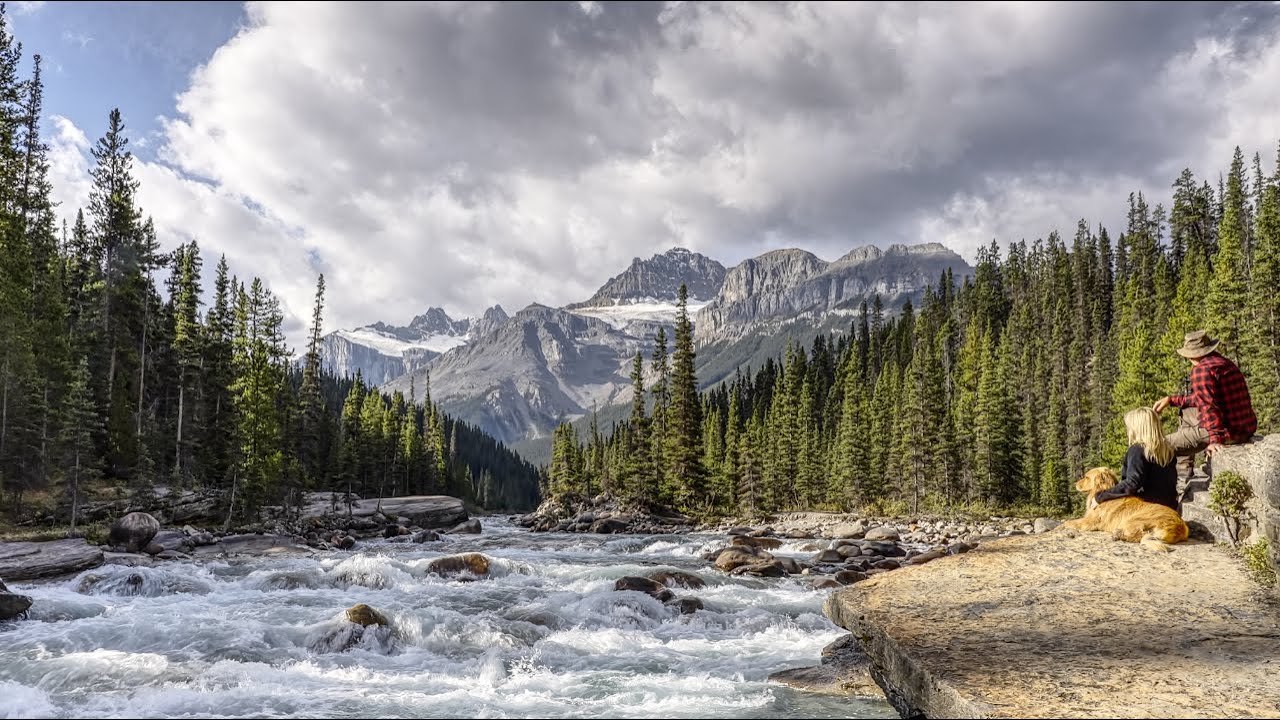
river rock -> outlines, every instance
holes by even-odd
[[[75,573],[102,565],[104,561],[104,554],[100,548],[88,545],[82,537],[46,542],[20,542],[0,543],[0,576],[13,581],[33,580]]]
[[[969,552],[973,548],[968,542],[960,541],[948,545],[947,550],[948,554],[957,555]]]
[[[776,549],[782,546],[782,542],[774,538],[767,537],[739,536],[732,537],[731,546],[739,546],[752,547],[767,550],[771,550]]]
[[[656,597],[666,588],[661,583],[649,578],[634,576],[626,576],[616,580],[614,590],[617,591],[632,591],[639,592]]]
[[[367,627],[372,625],[385,626],[389,625],[389,622],[383,614],[366,604],[361,603],[353,606],[345,611],[346,618],[350,622]]]
[[[488,577],[490,567],[488,558],[482,554],[476,553],[465,553],[460,555],[446,556],[432,560],[427,567],[427,572],[443,577],[450,577],[468,573],[477,578],[483,578]]]
[[[628,526],[628,522],[616,517],[598,519],[591,525],[589,531],[595,534],[614,534],[627,532]]]
[[[893,570],[901,568],[901,564],[898,560],[891,558],[886,558],[878,562],[874,563],[872,567],[876,569],[887,570]]]
[[[814,562],[818,563],[833,564],[838,564],[844,561],[844,556],[840,554],[838,550],[827,549],[822,551],[815,556]]]
[[[823,648],[820,666],[779,671],[770,676],[769,680],[807,691],[827,694],[875,698],[883,697],[882,692],[872,676],[869,659],[861,650],[857,639],[852,635],[846,635]]]
[[[666,602],[667,605],[677,608],[681,613],[686,615],[695,613],[696,611],[704,609],[704,604],[699,598],[686,596],[684,597],[678,597]]]
[[[1061,523],[1055,519],[1044,517],[1034,519],[1033,530],[1036,534],[1048,532],[1059,526]]]
[[[337,548],[343,550],[351,549],[355,545],[356,541],[354,537],[348,534],[342,534],[334,537],[332,544]]]
[[[297,553],[310,555],[316,552],[311,548],[298,542],[295,538],[288,536],[261,534],[241,534],[224,536],[213,544],[196,548],[193,554],[200,556],[235,555],[271,556]]]
[[[420,544],[428,542],[435,542],[440,541],[441,538],[439,533],[433,530],[422,530],[412,535],[411,541],[414,543]]]
[[[802,572],[803,568],[796,560],[790,557],[776,557],[774,561],[780,565],[787,574],[799,574]]]
[[[836,539],[858,539],[863,538],[867,531],[866,524],[860,520],[853,523],[838,525],[834,527],[825,534],[829,537]]]
[[[123,548],[124,552],[136,553],[142,551],[152,540],[160,530],[160,524],[153,516],[144,512],[132,512],[119,519],[111,526],[108,536],[108,545],[118,548]]]
[[[715,559],[715,566],[722,571],[729,572],[738,567],[771,561],[773,558],[771,554],[765,551],[750,547],[732,546],[721,551]]]
[[[665,586],[672,586],[690,589],[702,589],[707,585],[702,578],[694,574],[677,570],[659,571],[650,573],[645,577]]]
[[[745,575],[757,577],[783,577],[786,573],[782,565],[776,560],[772,560],[765,562],[757,562],[753,564],[741,565],[734,568],[730,573],[734,575]]]
[[[843,545],[835,551],[841,559],[847,559],[857,557],[862,554],[862,548],[856,545]]]
[[[448,531],[449,534],[482,534],[482,529],[481,524],[478,519],[472,518],[457,525]]]
[[[842,587],[841,583],[830,577],[816,577],[810,582],[814,590],[822,590]]]
[[[812,539],[814,536],[812,532],[800,529],[790,529],[785,533],[785,537],[789,539]]]
[[[171,529],[161,531],[153,538],[151,542],[160,546],[162,552],[168,550],[183,551],[193,547],[193,544],[185,532]]]
[[[882,526],[870,529],[864,534],[864,539],[871,541],[895,541],[899,540],[899,533],[895,528],[887,526]]]
[[[752,537],[770,537],[776,534],[773,527],[769,526],[753,530],[748,534]]]
[[[854,570],[843,570],[836,573],[834,577],[835,581],[843,585],[850,585],[863,580],[867,579],[868,575],[862,572]]]
[[[916,555],[908,560],[906,564],[913,565],[922,565],[936,559],[946,556],[946,550],[932,550],[927,552]]]
[[[32,603],[32,599],[28,596],[13,593],[6,591],[0,591],[0,622],[7,621],[19,617],[31,607]]]
[[[155,542],[151,542],[143,549],[143,553],[152,556],[156,556],[165,551],[165,547]]]
[[[438,529],[452,527],[469,518],[461,499],[445,496],[410,496],[376,499],[352,499],[349,510],[343,493],[315,492],[304,495],[301,517],[304,523],[314,520],[323,521],[327,517],[373,519],[380,512],[383,516],[402,517],[409,523],[425,528]]]
[[[738,526],[729,529],[725,534],[732,536],[749,536],[753,531],[753,529],[749,527]]]
[[[166,560],[176,560],[188,558],[191,556],[175,550],[165,550],[155,556],[157,559]]]
[[[383,536],[388,539],[411,534],[411,531],[403,525],[396,524],[387,526],[383,532]]]

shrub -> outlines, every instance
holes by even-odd
[[[1256,581],[1264,587],[1273,587],[1277,581],[1277,575],[1270,563],[1269,552],[1269,544],[1266,538],[1262,538],[1257,542],[1244,545],[1239,548],[1239,554],[1244,561],[1249,575]]]
[[[1210,497],[1209,508],[1223,518],[1230,534],[1233,545],[1238,545],[1240,527],[1243,522],[1251,517],[1247,504],[1253,497],[1252,488],[1242,476],[1232,471],[1225,471],[1214,476],[1210,484]]]

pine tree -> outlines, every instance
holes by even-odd
[[[1248,233],[1244,179],[1244,164],[1243,155],[1237,146],[1233,159],[1223,199],[1223,209],[1218,231],[1218,248],[1213,260],[1213,271],[1209,282],[1207,330],[1222,342],[1219,352],[1239,359],[1248,349],[1239,347],[1245,327],[1246,289],[1245,247]]]
[[[320,388],[321,363],[320,346],[322,335],[325,283],[323,273],[318,277],[307,351],[304,360],[303,374],[300,392],[301,412],[301,443],[299,455],[306,476],[314,483],[323,473],[323,457],[322,448],[326,446],[328,438],[324,436],[326,410]]]
[[[94,428],[101,425],[89,386],[89,370],[86,358],[81,360],[72,376],[66,399],[62,406],[61,430],[58,437],[61,470],[66,480],[70,509],[70,530],[75,531],[78,520],[81,489],[96,480],[100,475],[99,461],[92,434]]]
[[[692,325],[687,312],[687,287],[682,283],[678,292],[675,342],[669,391],[670,406],[666,416],[667,423],[664,458],[667,464],[666,476],[674,489],[672,495],[678,508],[688,512],[707,504],[706,471],[703,462],[701,400],[698,395]]]
[[[1251,354],[1247,367],[1250,371],[1250,387],[1258,417],[1259,432],[1274,432],[1280,428],[1280,290],[1280,185],[1273,183],[1266,188],[1259,206],[1253,270],[1250,287],[1251,338],[1248,344]]]
[[[650,363],[657,378],[651,391],[654,401],[650,424],[651,459],[657,495],[652,499],[665,505],[674,501],[674,489],[670,483],[666,453],[666,440],[669,430],[668,426],[670,406],[670,372],[666,334],[664,328],[660,327],[656,333],[655,346]]]
[[[236,471],[244,514],[253,516],[272,492],[282,472],[284,460],[281,444],[281,421],[279,410],[284,381],[284,365],[286,354],[281,333],[282,317],[278,302],[257,278],[253,279],[249,292],[239,289],[236,305],[236,323],[234,357],[236,376],[232,389],[238,420],[240,446]]]
[[[626,455],[627,459],[624,465],[624,491],[631,497],[643,503],[652,502],[657,491],[653,468],[649,435],[649,420],[646,416],[645,405],[645,391],[643,379],[643,359],[638,351],[633,362],[631,377],[633,393],[632,412],[630,417],[628,438],[632,444]]]
[[[173,346],[179,369],[177,380],[178,394],[173,476],[179,488],[184,484],[190,472],[184,459],[191,453],[192,436],[198,436],[198,427],[184,437],[184,423],[187,419],[188,404],[198,385],[203,356],[202,330],[198,316],[201,292],[199,283],[200,261],[198,248],[194,242],[189,246],[180,247],[176,253],[177,295],[175,299]]]

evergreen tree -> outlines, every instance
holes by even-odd
[[[664,458],[667,464],[666,477],[673,487],[673,498],[680,509],[687,512],[707,505],[706,471],[703,462],[701,400],[698,395],[692,325],[687,312],[687,288],[683,284],[679,287],[674,349],[669,392],[670,404],[664,418],[667,422]]]
[[[100,476],[99,460],[91,430],[99,425],[100,421],[89,387],[89,371],[87,360],[82,359],[73,374],[64,405],[58,442],[62,473],[66,481],[70,505],[70,524],[73,532],[78,522],[81,488],[92,483]]]
[[[1218,235],[1218,248],[1213,261],[1213,271],[1209,282],[1207,330],[1222,342],[1220,352],[1239,359],[1244,349],[1239,346],[1245,329],[1246,289],[1245,247],[1249,230],[1247,220],[1243,154],[1237,146],[1227,180]]]

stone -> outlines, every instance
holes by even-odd
[[[753,529],[748,527],[734,527],[727,530],[727,535],[734,536],[739,536],[737,535],[745,536],[750,535],[753,531]]]
[[[832,550],[825,550],[817,554],[814,559],[814,562],[819,563],[829,563],[838,564],[844,561],[845,556],[841,555],[838,550]]]
[[[894,573],[829,594],[823,613],[858,637],[876,679],[901,717],[1093,717],[1104,715],[1179,717],[1266,717],[1280,707],[1280,684],[1275,681],[1277,612],[1228,550],[1205,543],[1179,543],[1171,553],[1156,555],[1134,544],[1114,542],[1103,533],[1049,533],[992,540],[967,553],[905,573]]]
[[[343,550],[349,550],[355,545],[356,541],[354,537],[348,534],[345,534],[334,537],[333,544],[336,548]]]
[[[879,526],[866,531],[864,539],[872,541],[897,541],[900,537],[898,532],[895,528],[887,526]]]
[[[610,534],[625,533],[628,529],[628,522],[615,517],[596,520],[590,527],[590,532],[596,534]]]
[[[373,625],[382,626],[386,626],[390,623],[383,614],[366,604],[360,603],[349,608],[344,612],[347,620],[358,625],[366,627]]]
[[[887,556],[894,551],[896,546],[890,542],[885,542],[867,541],[862,543],[863,555],[868,556],[874,555]]]
[[[427,573],[445,577],[451,577],[466,574],[479,578],[489,577],[489,561],[487,557],[478,553],[465,553],[460,555],[448,556],[434,559],[427,565]]]
[[[666,589],[663,584],[649,578],[634,576],[625,576],[615,581],[614,591],[632,591],[644,593],[655,597],[662,591]]]
[[[731,571],[738,567],[772,561],[773,558],[771,554],[765,551],[753,548],[734,546],[725,549],[719,553],[714,562],[716,567],[721,570],[727,572]]]
[[[769,680],[807,691],[826,694],[874,698],[882,698],[882,693],[872,676],[869,659],[860,649],[857,639],[852,635],[847,635],[829,644],[822,650],[820,666],[785,670],[770,675]]]
[[[836,582],[842,585],[850,585],[867,579],[868,575],[862,572],[854,570],[843,570],[835,574],[834,578]]]
[[[185,532],[176,530],[162,530],[153,538],[151,542],[160,546],[163,551],[167,550],[184,551],[189,549],[194,546],[190,538]]]
[[[973,547],[967,542],[960,541],[947,545],[947,551],[949,554],[956,555],[969,552]]]
[[[731,546],[738,546],[753,547],[766,550],[772,550],[781,547],[783,543],[778,539],[767,537],[739,536],[734,536],[731,541]]]
[[[889,570],[899,569],[901,565],[897,559],[887,558],[878,562],[874,563],[872,567],[876,569]]]
[[[790,529],[785,533],[785,537],[789,539],[810,539],[814,537],[812,533],[808,531],[800,529]]]
[[[33,601],[29,596],[13,593],[3,588],[0,592],[0,623],[22,616],[31,606]],[[0,582],[0,589],[4,584]]]
[[[441,538],[438,532],[431,530],[422,530],[411,535],[411,541],[414,543],[420,544],[428,542],[435,542],[440,541]]]
[[[811,586],[816,590],[822,590],[842,587],[842,584],[830,577],[815,577],[811,582]]]
[[[787,574],[801,574],[802,568],[798,562],[792,558],[788,557],[776,557],[774,561],[780,565]]]
[[[482,534],[482,528],[478,519],[472,518],[457,525],[448,531],[449,534]]]
[[[860,520],[849,524],[838,525],[827,531],[826,536],[835,539],[862,539],[868,530],[865,522]]]
[[[1037,534],[1048,532],[1059,526],[1061,523],[1054,519],[1045,517],[1035,518],[1033,525],[1033,532]]]
[[[165,547],[159,544],[160,543],[150,542],[143,550],[144,553],[152,556],[156,556],[165,551]]]
[[[678,609],[680,613],[685,615],[692,614],[699,610],[704,610],[704,603],[699,598],[686,596],[684,597],[678,597],[666,602],[667,605]]]
[[[402,525],[397,524],[387,526],[383,532],[383,536],[388,539],[411,534],[410,530]]]
[[[646,577],[667,587],[681,587],[689,589],[700,589],[706,586],[705,581],[697,575],[678,570],[650,572]]]
[[[116,548],[121,548],[125,552],[135,553],[144,550],[160,530],[160,523],[151,515],[144,512],[131,512],[113,523],[109,531],[107,544]]]
[[[847,559],[860,556],[862,553],[862,548],[856,545],[845,545],[838,548],[836,551],[840,558]]]
[[[44,542],[18,542],[0,543],[0,576],[12,581],[23,581],[41,579],[76,573],[102,565],[105,561],[104,553],[99,547],[90,546],[82,537]]]
[[[222,537],[213,544],[197,547],[192,554],[199,556],[234,555],[269,556],[297,554],[311,555],[316,551],[301,543],[297,539],[290,536],[262,534],[239,534]],[[354,539],[350,540],[354,545]]]
[[[175,550],[165,550],[158,554],[154,557],[164,560],[177,560],[189,558],[190,556]]]
[[[945,556],[948,553],[944,550],[932,550],[912,557],[906,563],[914,566],[922,565]]]
[[[469,518],[461,499],[445,496],[410,496],[376,499],[352,499],[349,512],[343,493],[314,492],[304,495],[301,519],[305,522],[315,518],[322,520],[326,517],[372,518],[378,513],[388,516],[401,516],[411,524],[433,529],[449,528]]]
[[[759,577],[783,577],[786,573],[782,566],[776,560],[737,566],[730,573],[734,575],[745,575]]]

